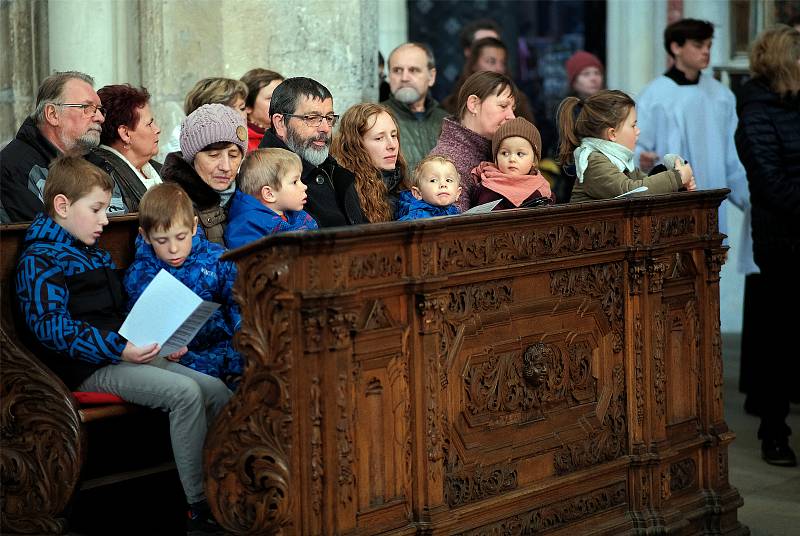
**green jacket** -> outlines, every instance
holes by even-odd
[[[575,202],[610,199],[641,186],[648,186],[647,195],[677,192],[682,185],[681,177],[678,171],[670,170],[649,176],[637,168],[632,172],[622,172],[602,153],[596,151],[590,154],[582,183],[576,180],[570,201]]]
[[[424,117],[420,120],[408,106],[398,101],[392,96],[381,103],[392,111],[397,119],[398,125],[400,131],[401,149],[407,163],[409,172],[413,171],[417,163],[425,157],[435,146],[440,135],[443,119],[449,115],[429,94],[426,98]]]

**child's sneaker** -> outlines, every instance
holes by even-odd
[[[196,536],[223,535],[226,533],[219,524],[214,519],[207,501],[203,501],[190,505],[187,522],[187,536]]]

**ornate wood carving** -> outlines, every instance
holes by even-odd
[[[644,261],[640,260],[634,260],[629,262],[629,267],[628,271],[629,275],[629,291],[631,295],[637,295],[641,293],[641,288],[644,275],[646,270],[645,271]]]
[[[644,334],[642,330],[641,314],[637,312],[634,319],[634,356],[635,378],[635,388],[636,410],[637,422],[641,427],[644,417],[645,400],[644,381],[643,352],[644,344],[643,340]]]
[[[565,445],[554,454],[554,463],[556,474],[562,475],[616,459],[627,453],[627,440],[625,380],[623,365],[615,365],[613,373],[613,385],[612,398],[606,413],[599,428],[593,431],[588,437],[570,444]]]
[[[33,534],[62,534],[66,529],[66,520],[60,517],[69,500],[78,481],[82,461],[80,420],[68,389],[33,357],[17,345],[4,330],[0,330],[0,346],[2,353],[2,392],[0,396],[0,429],[2,440],[0,451],[0,468],[2,475],[2,517],[0,521],[4,533]]]
[[[374,279],[400,276],[403,272],[404,259],[400,252],[373,252],[365,255],[355,256],[350,259],[349,274],[349,278],[354,281],[362,279]]]
[[[662,291],[663,287],[664,275],[667,267],[663,262],[657,261],[652,261],[648,263],[647,268],[649,280],[649,293],[657,293]]]
[[[665,357],[665,323],[663,307],[659,306],[655,308],[653,316],[653,376],[654,398],[656,406],[656,414],[661,417],[665,416],[666,406],[665,402],[666,398],[665,386],[666,382]]]
[[[566,297],[581,295],[587,296],[600,301],[600,305],[612,328],[612,344],[614,352],[621,352],[624,344],[624,332],[622,290],[622,263],[608,263],[610,264],[594,265],[568,270],[559,270],[550,273],[550,288],[551,294]]]
[[[593,350],[586,341],[581,340],[573,343],[568,346],[569,363],[569,374],[570,384],[567,388],[567,392],[576,403],[583,403],[596,400],[596,380],[593,375],[591,367]]]
[[[710,283],[719,282],[720,274],[721,270],[726,258],[726,251],[710,250],[706,250],[705,253],[706,264],[708,268],[707,273],[707,281]]]
[[[625,503],[627,499],[627,491],[625,483],[618,483],[579,496],[564,500],[517,515],[471,530],[459,533],[462,536],[509,535],[519,536],[538,533],[542,531],[558,529],[576,521],[585,519],[616,507]]]
[[[715,235],[719,232],[718,215],[719,214],[718,209],[714,208],[708,210],[706,214],[707,226],[707,237],[711,237]]]
[[[651,244],[657,244],[661,242],[695,233],[695,218],[691,215],[672,215],[674,216],[657,217],[651,218]]]
[[[697,464],[693,458],[687,458],[671,464],[670,463],[669,472],[670,477],[669,482],[669,487],[672,494],[689,488],[695,485],[697,478]]]
[[[322,480],[324,476],[324,465],[322,453],[322,416],[320,384],[320,380],[318,376],[314,376],[311,380],[310,398],[311,436],[311,475],[312,507],[315,514],[319,516],[322,504]]]
[[[455,472],[448,472],[445,481],[444,498],[450,507],[458,506],[497,495],[517,488],[517,469],[509,463],[498,464],[486,467],[479,463],[468,470],[462,470]]]
[[[646,469],[644,469],[640,476],[641,495],[640,496],[640,507],[643,509],[651,506],[651,480],[649,471]]]
[[[242,326],[236,337],[237,348],[246,355],[245,373],[240,386],[227,406],[225,418],[217,419],[209,431],[204,469],[209,502],[216,519],[230,532],[272,534],[290,525],[290,457],[292,450],[292,404],[289,387],[289,375],[294,359],[291,342],[289,315],[278,295],[285,290],[289,253],[281,248],[263,249],[239,262],[239,274],[233,291],[238,303],[248,304],[248,314],[243,315]],[[252,412],[258,406],[259,413]]]
[[[433,275],[434,267],[436,262],[434,250],[434,244],[426,243],[420,247],[421,267],[421,276],[428,276]]]
[[[671,474],[668,469],[661,472],[661,497],[662,501],[666,501],[670,499],[671,495]]]
[[[555,352],[552,346],[547,345],[543,343],[537,343],[526,348],[523,359],[522,375],[524,379],[531,387],[535,388],[543,384],[547,378],[548,366],[547,368],[548,361],[553,363],[555,359]]]
[[[632,220],[632,241],[635,246],[642,246],[642,218],[638,217],[634,217]]]
[[[349,412],[347,402],[348,390],[348,378],[346,372],[341,372],[338,377],[337,390],[337,406],[339,414],[336,429],[337,438],[338,472],[337,478],[339,503],[344,505],[352,503],[355,491],[356,479],[354,464],[354,449],[352,426],[353,419]],[[359,374],[354,370],[353,375]]]
[[[393,327],[395,323],[390,314],[386,306],[382,300],[374,300],[368,310],[366,318],[362,324],[361,331],[365,331]]]
[[[711,352],[713,388],[713,399],[717,407],[718,415],[722,416],[723,396],[723,374],[721,328],[719,305],[715,307],[711,307],[712,318],[710,319],[712,332],[712,348]]]
[[[717,463],[718,477],[719,481],[723,484],[727,484],[728,480],[728,455],[727,450],[724,446],[719,446],[717,453]]]
[[[452,273],[467,269],[481,268],[493,266],[504,266],[511,263],[546,257],[555,257],[582,252],[591,252],[618,246],[619,242],[617,221],[601,221],[580,226],[570,225],[560,225],[544,230],[537,229],[522,233],[517,232],[499,233],[477,239],[442,240],[438,244],[438,271],[444,273]]]

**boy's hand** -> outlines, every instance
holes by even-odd
[[[173,353],[166,356],[168,360],[175,362],[178,362],[182,356],[186,354],[188,351],[188,347],[184,346],[179,350]]]
[[[639,167],[644,171],[648,171],[653,168],[658,158],[658,154],[654,152],[649,151],[645,151],[640,154],[640,160]]]
[[[121,355],[121,360],[138,364],[145,364],[150,362],[157,357],[160,347],[157,343],[154,343],[146,346],[138,347],[128,341]]]

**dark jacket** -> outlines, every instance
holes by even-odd
[[[42,198],[49,165],[61,152],[44,137],[32,118],[28,116],[19,129],[15,138],[0,153],[0,205],[3,209],[0,213],[0,223],[31,221],[40,212],[44,211]],[[124,203],[119,185],[115,183],[110,205],[107,211],[109,216],[125,214],[128,210]],[[93,150],[85,155],[85,159],[109,173],[111,169]]]
[[[381,103],[393,112],[397,120],[400,133],[401,149],[409,170],[413,170],[416,166],[431,150],[435,146],[440,135],[444,118],[448,116],[448,112],[435,100],[428,94],[425,101],[425,111],[419,116],[409,108],[409,106],[398,101],[392,96]]]
[[[123,201],[129,212],[134,212],[138,211],[139,202],[147,189],[146,187],[124,159],[110,151],[102,148],[97,148],[93,152],[97,157],[103,160],[105,165],[102,166],[110,175],[114,181],[120,188]],[[157,173],[161,174],[162,165],[154,160],[149,161]]]
[[[39,345],[44,346],[37,354],[66,384],[70,389],[74,389],[101,366],[118,363],[127,341],[117,333],[125,317],[125,296],[120,279],[109,253],[97,247],[84,245],[48,216],[39,214],[28,229],[24,241],[24,250],[17,264],[16,291],[19,306],[26,325],[33,337],[25,343],[35,348]]]
[[[750,193],[754,260],[762,270],[791,266],[800,261],[800,95],[790,96],[781,96],[773,92],[763,80],[752,79],[743,86],[739,93],[737,110],[739,118],[735,141],[740,159],[746,170]]]
[[[200,224],[208,240],[224,246],[223,236],[227,218],[230,201],[224,205],[220,206],[221,197],[219,193],[201,179],[192,166],[185,161],[180,152],[168,153],[161,171],[162,181],[175,183],[182,187],[192,201]]]
[[[459,214],[460,212],[455,203],[444,207],[440,206],[436,206],[414,197],[410,191],[407,190],[400,193],[397,217],[398,221],[406,221],[425,218]]]
[[[286,220],[252,196],[241,191],[236,191],[231,202],[229,214],[229,220],[224,234],[226,246],[231,249],[243,246],[268,235],[284,232],[299,230],[312,230],[318,228],[317,224],[311,216],[303,210],[299,211],[285,211]]]
[[[392,216],[396,215],[398,202],[401,191],[406,187],[403,181],[403,178],[398,167],[393,170],[381,170],[381,177],[387,189],[387,200]]]
[[[164,262],[157,257],[152,247],[139,236],[136,241],[136,252],[134,260],[128,268],[124,280],[125,288],[129,296],[128,304],[130,309],[150,282],[163,268],[204,300],[220,303],[220,307],[203,326],[188,346],[188,352],[180,359],[181,363],[200,372],[224,379],[230,385],[232,376],[240,376],[242,372],[243,358],[232,346],[232,337],[241,325],[241,315],[239,307],[233,298],[232,289],[238,271],[233,262],[219,260],[225,248],[207,240],[200,232],[192,238],[192,250],[181,267],[174,267]]]
[[[314,219],[320,227],[329,227],[368,223],[362,211],[354,183],[355,179],[352,172],[340,166],[333,157],[329,156],[320,166],[314,166],[301,158],[303,168],[301,180],[308,188],[307,194],[308,198],[305,209]],[[274,129],[269,129],[265,134],[259,148],[279,148],[290,150],[283,141],[275,134]]]

